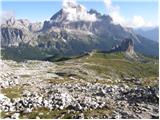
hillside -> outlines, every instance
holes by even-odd
[[[108,81],[106,80],[108,77],[113,79],[112,82],[114,82],[114,80],[121,79],[133,78],[134,79],[143,78],[147,78],[148,80],[151,78],[158,77],[158,59],[148,58],[150,57],[143,57],[141,54],[141,58],[139,60],[129,59],[126,54],[127,53],[122,52],[110,53],[98,53],[94,52],[87,55],[80,57],[71,59],[67,62],[71,62],[71,64],[68,64],[68,66],[72,66],[72,63],[77,63],[82,64],[86,70],[87,69],[94,71],[96,75],[95,76],[103,77],[101,78],[105,80],[103,81],[98,81],[101,82],[107,83]],[[63,69],[67,69],[67,66],[66,68]],[[60,58],[59,62],[61,60]],[[120,84],[118,83],[117,83],[115,84]],[[83,77],[85,78],[84,75]],[[93,78],[92,80],[94,81]],[[154,81],[153,82],[154,84]]]
[[[105,53],[97,52],[91,52],[90,54],[86,54],[82,56],[70,58],[60,58],[55,60],[58,62],[34,61],[17,62],[10,60],[2,60],[1,65],[3,70],[1,74],[1,89],[2,93],[1,100],[3,102],[2,106],[10,106],[6,109],[10,112],[5,111],[3,107],[1,108],[3,112],[1,112],[2,118],[16,118],[17,115],[20,118],[91,118],[132,118],[141,119],[147,114],[146,118],[158,118],[158,99],[158,59],[149,58],[141,55],[140,59],[133,59],[124,52]],[[135,110],[135,104],[137,109],[139,110]],[[20,114],[16,111],[21,111]],[[15,106],[17,110],[15,111]],[[142,112],[135,112],[140,111]]]

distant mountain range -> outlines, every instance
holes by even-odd
[[[159,27],[145,27],[143,28],[139,28],[134,30],[136,33],[141,35],[149,39],[154,41],[159,42]]]
[[[19,20],[12,18],[8,20],[3,24],[1,26],[1,32],[2,40],[1,38],[2,55],[8,58],[13,58],[17,57],[25,59],[44,59],[48,57],[54,56],[55,54],[68,55],[68,56],[82,54],[94,50],[107,51],[111,50],[114,46],[119,45],[124,39],[128,38],[132,40],[135,48],[135,51],[141,53],[145,55],[158,56],[159,46],[158,48],[158,43],[135,33],[133,29],[129,28],[122,27],[121,25],[115,25],[113,22],[111,17],[107,15],[103,15],[96,11],[92,9],[88,12],[83,6],[78,4],[68,3],[67,8],[63,8],[51,17],[49,21],[45,21],[44,23],[31,23],[27,20]],[[72,9],[72,11],[67,9]]]

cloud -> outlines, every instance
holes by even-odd
[[[95,14],[88,14],[86,9],[83,5],[79,4],[74,0],[64,0],[62,6],[63,6],[63,10],[67,13],[67,20],[72,21],[76,21],[80,20],[87,21],[95,21],[97,20]]]
[[[105,5],[107,10],[107,14],[108,14],[112,17],[114,25],[115,24],[120,24],[124,26],[126,22],[124,18],[124,16],[123,18],[120,14],[120,8],[118,6],[114,6],[112,5],[112,1],[110,0],[104,0]]]
[[[110,7],[112,7],[112,3],[111,0],[104,0],[105,5],[109,8]]]
[[[15,13],[12,11],[2,11],[4,10],[0,11],[0,23],[2,24],[7,20],[13,18],[15,18]]]
[[[151,22],[147,21],[146,22],[142,16],[133,16],[133,18],[132,23],[131,21],[132,26],[141,27],[147,26],[148,27],[153,26],[153,24]]]
[[[115,24],[119,24],[126,27],[131,27],[135,28],[142,27],[148,27],[153,26],[153,23],[150,22],[145,20],[144,19],[143,17],[139,15],[133,16],[134,17],[130,20],[129,20],[120,14],[120,8],[119,6],[115,6],[113,5],[111,0],[104,0],[105,5],[107,10],[107,14],[111,16],[113,20],[114,25]]]

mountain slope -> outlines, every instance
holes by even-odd
[[[153,56],[158,57],[159,55],[159,44],[157,42],[153,41],[152,41],[149,39],[147,39],[143,37],[138,35],[138,37],[141,42],[141,44],[135,43],[135,49],[139,52],[145,55],[149,56]]]
[[[93,52],[87,55],[65,61],[54,62],[29,60],[22,62],[17,62],[10,60],[4,60],[0,61],[3,68],[1,75],[2,80],[1,84],[2,88],[1,89],[2,93],[1,97],[2,105],[1,118],[15,118],[15,115],[21,118],[37,118],[37,114],[41,119],[45,118],[52,119],[84,118],[88,119],[99,118],[106,119],[110,118],[114,119],[119,118],[126,119],[135,118],[133,119],[148,118],[159,118],[158,108],[159,102],[158,71],[158,59],[148,58],[144,58],[145,61],[132,61],[126,58],[126,52],[103,53]],[[6,112],[6,106],[13,108]]]
[[[142,35],[142,36],[154,41],[159,42],[159,28],[157,27],[153,28],[150,28],[146,29],[148,28],[143,28],[135,29],[134,31],[138,34]]]
[[[134,85],[151,86],[157,85],[157,81],[156,77],[158,76],[159,72],[158,63],[158,59],[150,58],[151,57],[146,57],[140,54],[137,54],[138,58],[139,59],[133,59],[129,58],[127,52],[121,51],[112,52],[108,53],[100,52],[93,51],[93,52],[78,57],[74,57],[70,58],[59,57],[59,59],[54,59],[56,58],[49,59],[49,61],[53,61],[60,65],[61,66],[66,66],[61,68],[64,68],[60,70],[59,69],[59,74],[61,73],[67,76],[70,72],[76,76],[76,77],[85,79],[86,81],[90,80],[90,82],[97,82],[95,83],[118,85],[123,84],[123,82],[128,85],[133,87]],[[73,64],[77,63],[77,65],[82,66],[84,70],[91,71],[90,76],[94,76],[91,80],[87,77],[90,73],[82,74],[81,71],[75,69],[73,65]],[[140,83],[137,83],[136,78],[139,80]],[[126,79],[130,79],[133,78],[133,81],[128,80]],[[138,79],[142,78],[142,80]],[[152,80],[154,81],[149,81]]]
[[[54,15],[53,15],[49,21],[45,21],[43,25],[39,24],[32,24],[25,20],[17,20],[13,19],[6,21],[6,23],[1,25],[2,47],[4,51],[8,49],[13,48],[18,56],[28,59],[40,59],[35,57],[35,55],[27,57],[29,55],[25,55],[26,52],[23,52],[23,49],[19,49],[20,45],[26,46],[30,46],[27,48],[35,48],[41,51],[45,52],[46,56],[43,56],[39,58],[48,56],[52,56],[56,54],[68,55],[69,56],[81,54],[92,51],[92,50],[107,51],[111,50],[112,47],[121,43],[126,38],[132,39],[135,47],[135,51],[142,53],[145,55],[158,56],[158,43],[149,40],[134,33],[133,29],[126,28],[119,25],[112,24],[112,18],[107,15],[102,15],[95,10],[91,9],[90,11],[87,11],[84,6],[76,3],[68,3],[66,9],[66,6],[64,7]],[[21,51],[21,56],[18,51]],[[41,55],[36,55],[40,57]],[[72,12],[69,10],[72,9]]]

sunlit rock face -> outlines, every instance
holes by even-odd
[[[32,23],[26,19],[22,19],[18,20],[12,17],[4,22],[1,26],[1,47],[18,47],[22,45],[29,47],[33,47],[39,50],[48,51],[47,56],[52,56],[57,53],[59,54],[72,55],[76,55],[81,54],[92,51],[92,50],[109,51],[113,46],[118,45],[126,38],[132,39],[134,43],[135,52],[139,52],[148,55],[158,56],[158,44],[155,42],[140,36],[140,35],[135,34],[133,30],[128,28],[122,27],[121,25],[117,25],[113,24],[112,18],[108,15],[103,15],[97,11],[92,9],[88,11],[84,6],[72,0],[65,0],[63,3],[62,8],[50,18],[51,19],[42,23],[38,22],[36,23]],[[129,53],[133,53],[132,47],[129,47]],[[26,53],[25,51],[20,53]],[[19,54],[20,52],[16,53]]]

